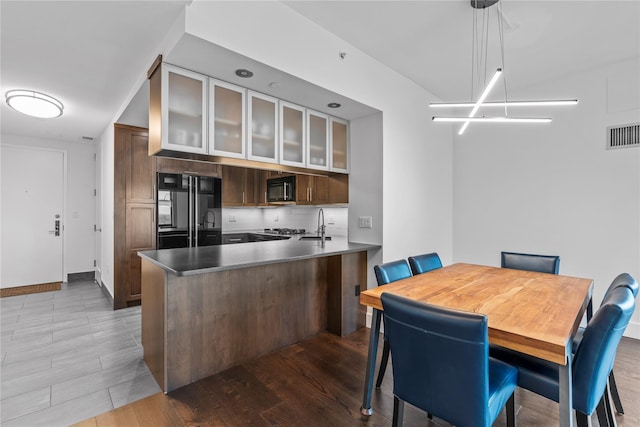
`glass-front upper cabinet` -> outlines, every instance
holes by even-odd
[[[162,88],[161,92],[162,100],[162,148],[174,150],[206,154],[207,128],[206,124],[207,110],[207,77],[202,75],[164,63],[162,70]]]
[[[338,172],[343,172],[348,173],[349,169],[349,160],[348,156],[349,150],[349,123],[344,120],[332,117],[330,119],[330,127],[331,131],[330,136],[331,141],[330,142],[331,151],[330,156],[330,170]]]
[[[329,136],[329,116],[319,112],[307,110],[307,167],[315,169],[328,170]]]
[[[248,159],[266,162],[277,163],[278,161],[277,127],[278,123],[278,99],[255,92],[248,91]]]
[[[210,135],[209,146],[209,154],[218,155],[229,157],[246,158],[246,135],[245,130],[246,92],[244,88],[210,78],[209,83],[210,100],[209,131]]]
[[[306,131],[305,108],[288,102],[280,101],[280,139],[279,137],[280,144],[279,148],[280,154],[280,164],[301,167],[305,167],[306,137]]]

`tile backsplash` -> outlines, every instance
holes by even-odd
[[[311,206],[300,206],[289,205],[273,208],[222,208],[223,224],[222,222],[223,232],[257,230],[267,228],[302,228],[309,232],[316,232],[317,226],[319,207]],[[348,207],[323,207],[327,235],[348,236]]]

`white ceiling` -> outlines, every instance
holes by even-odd
[[[38,90],[56,97],[65,104],[65,113],[61,118],[47,120],[31,118],[11,110],[2,102],[2,132],[79,141],[82,136],[96,137],[108,124],[136,82],[149,66],[149,58],[188,1],[13,1],[1,0],[1,92],[16,88]],[[302,1],[284,2],[290,7],[376,59],[411,79],[445,101],[468,100],[471,96],[471,34],[473,10],[468,0],[450,1]],[[640,1],[502,1],[504,22],[505,68],[509,90],[516,90],[558,77],[610,63],[640,56]],[[496,33],[496,15],[491,7],[488,70],[498,67],[495,57],[499,51]],[[189,51],[197,41],[184,39],[179,44],[192,47],[174,50],[167,58],[175,61],[187,61]],[[194,58],[188,66],[214,76],[206,64],[201,64]],[[311,86],[308,93],[330,97],[338,96]],[[343,99],[354,111],[341,116],[356,115],[360,106]],[[251,61],[247,58],[229,55],[230,60]],[[280,78],[294,78],[271,69]]]
[[[81,141],[82,136],[97,137],[106,127],[127,97],[135,83],[149,66],[149,55],[155,50],[186,3],[181,1],[12,1],[0,0],[1,49],[2,133]],[[59,99],[65,106],[64,115],[55,119],[38,119],[21,114],[8,107],[4,101],[5,92],[12,89],[30,89],[46,93]]]
[[[471,59],[474,9],[468,0],[444,1],[298,1],[285,2],[289,6],[316,23],[417,83],[445,101],[469,101],[471,96]],[[609,63],[640,56],[640,1],[521,1],[501,0],[504,29],[504,68],[509,90],[524,87]],[[489,23],[488,70],[494,70],[500,67],[497,5],[487,9]],[[484,12],[477,12],[478,19]]]

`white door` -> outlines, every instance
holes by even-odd
[[[64,165],[64,152],[44,149],[2,145],[1,150],[1,262],[0,287],[3,288],[63,281],[63,249]]]

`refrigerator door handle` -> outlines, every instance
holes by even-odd
[[[188,175],[188,187],[189,185],[188,192],[188,246],[190,247],[194,246],[193,243],[193,204],[192,181],[192,177]]]
[[[198,222],[199,218],[198,218],[200,210],[199,207],[199,177],[193,177],[194,185],[194,224],[193,233],[195,242],[194,246],[196,247],[199,246],[198,241],[198,232],[199,224]]]

